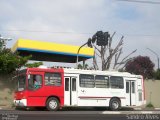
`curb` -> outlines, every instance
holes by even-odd
[[[146,114],[153,114],[155,112],[151,111],[143,111],[139,113]]]
[[[116,111],[103,111],[102,114],[122,114],[122,112]]]
[[[132,108],[135,110],[142,110],[142,108]]]
[[[160,111],[103,111],[102,114],[160,114]]]
[[[160,110],[160,108],[147,109],[143,108],[132,108],[135,110],[141,110],[145,111],[150,110],[150,111],[155,110]]]

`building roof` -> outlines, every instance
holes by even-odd
[[[18,51],[21,56],[25,56],[32,55],[32,56],[31,60],[46,61],[58,62],[62,62],[75,63],[76,61],[77,56],[77,52],[80,46],[75,46],[71,45],[61,44],[49,42],[38,41],[26,39],[19,39],[14,45],[12,48],[13,53],[14,52]],[[82,61],[87,59],[95,57],[94,56],[94,49],[92,48],[86,47],[82,47],[78,55],[79,57],[79,61]]]

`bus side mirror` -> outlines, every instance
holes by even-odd
[[[30,74],[28,74],[28,79],[30,79]]]

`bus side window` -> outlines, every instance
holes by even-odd
[[[130,86],[129,88],[129,82],[126,82],[126,93],[129,93],[130,89],[129,91]]]
[[[94,80],[94,75],[80,74],[79,78],[80,76],[80,87],[90,88],[94,88],[95,85]]]
[[[124,84],[123,77],[115,76],[111,76],[110,78],[110,82],[111,88],[119,89],[123,89],[124,88]]]
[[[65,91],[69,91],[69,78],[65,78]]]
[[[132,82],[132,93],[135,93],[135,82]]]
[[[50,86],[50,85],[53,86],[61,86],[62,81],[61,74],[62,73],[45,73],[45,85]]]
[[[108,76],[100,75],[96,75],[95,78],[95,87],[98,88],[109,88],[109,77]]]
[[[72,91],[76,91],[76,78],[72,78]]]

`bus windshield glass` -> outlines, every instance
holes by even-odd
[[[25,90],[26,86],[26,75],[24,74],[19,76],[18,77],[18,89],[16,90],[21,91]]]

